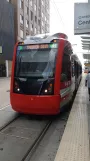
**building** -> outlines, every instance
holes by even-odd
[[[14,20],[15,24],[15,41],[21,40],[25,39],[27,35],[33,35],[43,33],[47,32],[46,33],[50,32],[49,31],[49,18],[50,14],[49,16],[50,6],[50,1],[48,0],[7,0],[14,5],[14,7],[15,11],[14,9],[15,16]]]
[[[11,22],[13,18],[14,21],[14,34],[13,32],[15,39],[15,44],[18,41],[20,41],[26,38],[27,35],[33,35],[43,33],[48,33],[50,24],[49,26],[50,20],[49,22],[50,16],[50,1],[48,0],[6,0],[8,4],[8,6],[13,5],[14,9],[14,14],[12,14]],[[11,66],[11,64],[6,61],[7,71],[7,77],[8,75],[8,67],[9,69],[9,74],[10,76]],[[11,59],[12,61],[13,52],[11,54]],[[9,60],[9,58],[6,59]],[[8,65],[9,63],[10,65]],[[8,21],[8,18],[7,19]]]
[[[13,54],[14,42],[15,44],[14,39],[14,19],[13,21],[14,13],[14,9],[12,4],[10,4],[5,0],[0,0],[0,77],[2,77],[10,75],[11,66],[11,62]]]

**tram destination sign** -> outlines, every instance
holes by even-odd
[[[90,3],[75,3],[74,6],[74,33],[75,35],[82,34],[90,33]]]
[[[36,45],[38,44],[34,45],[22,45],[18,46],[17,50],[23,50],[36,49],[34,50],[39,49],[45,49],[52,48],[50,49],[55,48],[59,47],[58,46],[58,44],[56,43],[53,43],[49,44],[42,44]]]

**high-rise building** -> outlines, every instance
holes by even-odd
[[[13,50],[15,42],[14,41],[14,18],[13,20],[14,14],[14,8],[12,4],[10,4],[5,0],[0,0],[0,77],[2,77],[10,75],[11,67],[11,62],[13,54]]]
[[[49,31],[49,20],[50,14],[49,16],[50,6],[50,1],[48,0],[6,0],[8,1],[14,5],[15,11],[15,16],[14,20],[15,24],[15,41],[21,40],[25,39],[27,35],[33,35],[43,33],[48,33]]]

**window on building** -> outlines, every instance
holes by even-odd
[[[46,22],[44,26],[45,28],[45,32],[47,32],[47,26]]]
[[[39,8],[41,5],[41,1],[39,0],[38,2]]]
[[[27,29],[29,26],[29,22],[30,21],[26,20],[26,25]]]
[[[35,26],[35,35],[37,32],[37,30]]]
[[[40,20],[38,20],[38,24],[40,27]]]
[[[25,11],[28,16],[29,14],[29,9],[26,5],[25,7]]]
[[[46,1],[46,5],[49,6],[49,1]]]
[[[20,28],[20,36],[23,40],[24,34],[23,30],[21,30]]]
[[[42,33],[43,35],[44,31],[42,28]]]
[[[29,15],[29,8],[27,6],[27,15]]]
[[[47,19],[47,23],[49,24],[49,19]]]
[[[42,1],[42,5],[44,5],[44,4],[43,0]]]
[[[34,4],[34,9],[36,12],[36,4]]]
[[[44,23],[42,20],[42,25],[43,27]]]
[[[31,24],[31,31],[33,31],[33,24]]]
[[[33,19],[33,12],[31,10],[31,22]]]
[[[26,36],[30,35],[28,34],[30,33],[26,32]]]
[[[24,16],[20,15],[20,23],[23,24],[23,17]]]
[[[20,8],[23,9],[23,0],[20,0]]]
[[[39,8],[38,12],[39,18],[41,16],[41,12]]]
[[[43,11],[42,13],[42,18],[43,16]]]
[[[37,22],[37,17],[35,15],[35,22]]]
[[[49,27],[46,28],[47,32],[49,32]]]
[[[32,7],[33,3],[32,5],[32,0],[30,0],[30,4]]]

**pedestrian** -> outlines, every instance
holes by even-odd
[[[89,100],[90,102],[90,71],[89,71],[86,77],[85,82],[85,86],[88,86],[88,88]]]

